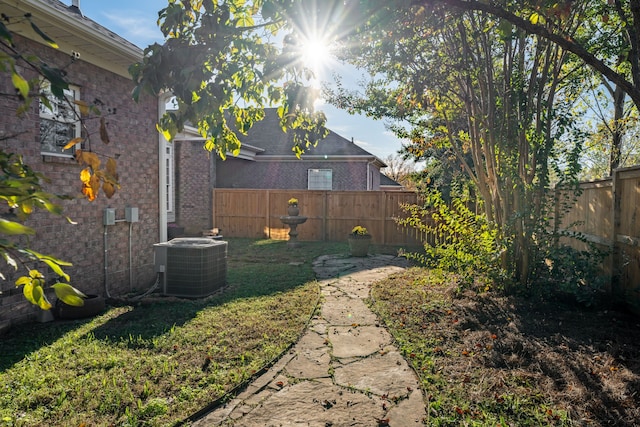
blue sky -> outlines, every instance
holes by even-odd
[[[80,8],[84,15],[139,46],[143,48],[154,42],[162,42],[162,35],[156,24],[157,18],[157,12],[167,4],[167,0],[80,0]],[[319,109],[325,112],[328,119],[327,127],[348,139],[352,139],[363,148],[381,159],[396,153],[401,146],[401,142],[386,129],[383,122],[360,116],[354,116],[328,105],[319,105]],[[357,81],[358,74],[351,70],[348,81]],[[72,0],[61,0],[70,6]]]

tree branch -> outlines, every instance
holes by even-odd
[[[534,34],[551,41],[564,49],[573,53],[586,63],[622,89],[632,100],[640,111],[640,88],[633,83],[627,80],[625,76],[615,71],[581,45],[571,39],[559,34],[554,33],[544,26],[534,24],[527,20],[522,18],[503,8],[490,3],[477,0],[418,0],[414,4],[438,3],[463,10],[473,10],[482,11],[503,19],[507,21],[530,34]],[[631,0],[633,11],[640,8],[638,0]],[[634,25],[640,24],[637,20]]]

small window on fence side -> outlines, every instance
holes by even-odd
[[[332,190],[332,169],[308,169],[308,190]]]

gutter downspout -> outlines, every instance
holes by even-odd
[[[375,157],[374,160],[368,161],[367,164],[367,191],[372,191],[373,181],[373,177],[371,171],[371,166],[375,161]]]

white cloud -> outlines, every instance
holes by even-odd
[[[156,25],[154,20],[150,20],[146,12],[136,10],[118,11],[117,13],[106,11],[100,12],[109,23],[105,26],[118,34],[124,38],[142,48],[144,48],[153,43],[162,41],[162,34]]]

